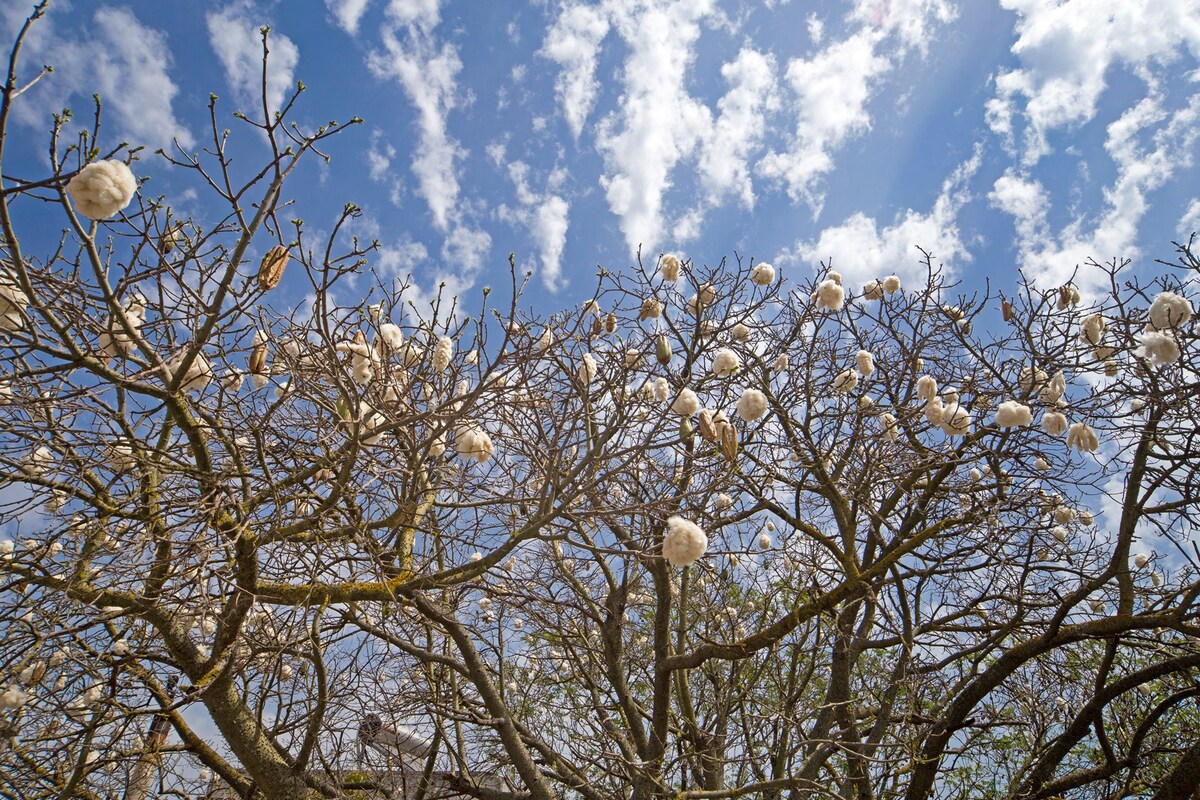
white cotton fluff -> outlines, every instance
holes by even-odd
[[[1064,310],[1069,307],[1080,304],[1081,299],[1081,295],[1078,289],[1072,284],[1068,284],[1060,288],[1057,300],[1056,307],[1060,310]]]
[[[1052,517],[1055,522],[1059,524],[1067,524],[1075,520],[1077,513],[1074,509],[1064,505],[1060,505],[1053,510]]]
[[[80,214],[92,220],[100,220],[110,218],[129,205],[137,189],[137,181],[129,167],[125,163],[115,160],[100,160],[87,165],[68,182],[66,189]]]
[[[379,326],[377,342],[380,350],[385,353],[393,353],[398,352],[404,343],[404,337],[401,328],[393,323],[388,322]]]
[[[874,372],[875,368],[872,355],[869,351],[861,350],[856,355],[856,365],[859,372],[864,377],[870,376]]]
[[[1048,411],[1043,415],[1042,424],[1043,430],[1047,433],[1053,436],[1059,436],[1068,429],[1068,419],[1061,413],[1052,411]]]
[[[758,263],[751,269],[750,276],[751,282],[759,286],[768,286],[774,282],[775,278],[775,269],[770,263]]]
[[[745,341],[749,339],[750,335],[750,328],[743,323],[740,322],[735,324],[731,330],[731,336],[734,341]]]
[[[1057,541],[1061,543],[1066,541],[1068,537],[1067,530],[1061,526],[1055,526],[1052,530],[1052,534]]]
[[[678,516],[672,516],[667,521],[667,531],[664,538],[662,551],[665,559],[674,566],[689,566],[703,556],[707,550],[708,539],[704,531],[695,523]]]
[[[1091,526],[1094,522],[1094,516],[1090,511],[1084,510],[1080,510],[1078,513],[1078,519],[1081,524],[1085,526]]]
[[[865,300],[872,301],[882,300],[884,296],[884,292],[879,282],[875,280],[871,280],[864,284],[862,291],[862,295]]]
[[[491,458],[494,452],[494,445],[488,433],[477,423],[464,423],[455,430],[455,447],[459,456],[482,463]]]
[[[811,299],[816,303],[819,309],[838,311],[843,307],[845,294],[844,290],[839,283],[831,279],[827,279],[818,285]]]
[[[1099,345],[1102,340],[1104,332],[1106,328],[1106,322],[1102,314],[1098,313],[1093,313],[1082,320],[1081,325],[1080,336],[1081,340],[1087,344],[1094,346]]]
[[[653,388],[654,399],[660,402],[664,402],[668,399],[669,393],[669,384],[666,378],[660,377],[655,380]]]
[[[671,407],[673,411],[682,416],[689,417],[695,414],[700,408],[700,402],[695,392],[689,388],[683,388],[676,398]]]
[[[740,359],[735,352],[727,348],[720,348],[713,357],[712,368],[713,375],[717,377],[728,377],[733,375],[740,369],[741,365]]]
[[[1143,553],[1137,553],[1133,559],[1133,564],[1136,569],[1142,569],[1149,563],[1150,559],[1149,554]]]
[[[893,274],[884,278],[882,282],[882,287],[885,293],[889,294],[893,294],[900,290],[901,286],[901,281],[899,277]]]
[[[776,358],[772,363],[772,370],[776,372],[781,372],[787,370],[789,363],[789,358],[787,354],[783,353],[776,357]]]
[[[1000,403],[996,410],[995,421],[997,426],[1006,428],[1027,426],[1033,421],[1030,407],[1013,400]]]
[[[436,372],[443,372],[450,366],[454,351],[454,343],[452,339],[446,336],[441,336],[438,341],[433,354],[432,363]]]
[[[1067,446],[1081,452],[1095,452],[1098,448],[1099,442],[1096,434],[1085,422],[1079,422],[1070,426],[1067,433]]]
[[[935,396],[925,403],[923,410],[927,420],[931,423],[937,425],[941,424],[944,411],[944,405],[940,397]]]
[[[28,694],[20,688],[16,686],[9,686],[0,691],[0,710],[9,709],[18,709],[25,705],[28,701]]]
[[[681,264],[680,260],[677,256],[668,254],[663,256],[660,263],[660,271],[662,279],[666,281],[676,281],[680,278]]]
[[[1018,378],[1018,384],[1022,391],[1029,392],[1036,388],[1042,387],[1049,379],[1049,375],[1043,369],[1026,366],[1022,368]]]
[[[552,329],[547,326],[544,330],[536,345],[537,352],[545,352],[552,346],[554,339]]]
[[[938,394],[936,381],[932,376],[926,375],[922,375],[917,381],[916,385],[918,398],[923,401],[928,402],[934,400]]]
[[[580,384],[587,386],[593,381],[597,373],[597,364],[594,356],[590,353],[584,353],[581,358],[577,371],[577,378]]]
[[[881,437],[886,441],[895,441],[899,436],[899,430],[896,417],[887,411],[878,416],[881,424]]]
[[[854,390],[857,386],[859,381],[859,376],[858,372],[852,369],[847,369],[837,375],[833,381],[832,388],[835,393],[847,393]]]
[[[9,539],[2,539],[0,542],[0,560],[5,561],[11,561],[15,547],[15,545],[13,541]]]
[[[1053,405],[1057,403],[1065,393],[1066,389],[1065,373],[1059,369],[1039,391],[1039,400],[1046,405]]]
[[[768,408],[768,402],[765,394],[757,389],[749,388],[744,390],[735,407],[736,413],[744,420],[750,422],[758,420],[766,415]]]
[[[1189,300],[1177,294],[1170,292],[1163,292],[1158,294],[1152,303],[1149,310],[1149,319],[1152,326],[1159,331],[1174,329],[1190,321],[1193,315],[1193,310]]]
[[[827,274],[827,278],[835,282],[839,286],[843,286],[843,277],[840,272],[834,270],[830,270]]]
[[[128,358],[136,347],[131,335],[116,317],[111,317],[105,331],[100,334],[98,344],[101,351],[107,356],[115,358]],[[130,328],[134,333],[138,332],[144,321],[145,306],[140,297],[134,297],[125,304],[124,312]]]
[[[729,509],[733,504],[733,498],[729,495],[725,493],[719,493],[715,499],[714,504],[715,509],[719,511]]]
[[[944,407],[941,419],[941,427],[944,433],[949,436],[961,436],[969,432],[972,421],[970,414],[964,407],[957,403],[950,403]]]
[[[1035,460],[1034,464],[1034,468],[1040,471],[1046,471],[1050,469],[1050,465],[1044,458],[1039,456]]]
[[[198,352],[192,360],[182,379],[179,389],[183,392],[202,391],[215,378],[210,364],[203,354]],[[183,362],[187,351],[185,349],[180,351],[163,365],[168,382],[174,379],[175,374]]]
[[[0,276],[0,329],[11,330],[20,329],[24,324],[24,318],[23,313],[28,304],[28,297],[18,283],[15,277],[4,271]]]
[[[1141,341],[1143,351],[1152,364],[1159,365],[1172,363],[1180,358],[1181,352],[1173,334],[1169,331],[1149,331],[1142,334]]]

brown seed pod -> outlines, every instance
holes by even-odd
[[[262,259],[258,276],[258,284],[263,291],[272,289],[278,285],[282,277],[285,268],[290,258],[290,251],[283,245],[277,245],[267,252]]]
[[[1001,305],[1002,314],[1004,322],[1010,322],[1013,317],[1013,305],[1007,300],[1002,300]]]
[[[721,450],[728,462],[734,461],[738,452],[738,447],[737,432],[735,426],[731,424],[726,424],[721,427]]]
[[[264,342],[254,346],[248,363],[249,371],[253,374],[264,374],[267,369],[266,365],[268,345]]]
[[[605,319],[604,326],[605,332],[611,334],[616,331],[618,323],[616,315],[610,312]]]
[[[713,424],[711,411],[703,409],[699,412],[698,425],[701,436],[707,441],[714,442],[717,440],[718,434]]]

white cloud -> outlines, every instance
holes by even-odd
[[[1192,97],[1189,105],[1169,113],[1163,108],[1161,95],[1154,91],[1108,126],[1105,147],[1118,170],[1114,182],[1104,189],[1104,207],[1094,219],[1079,214],[1056,235],[1046,220],[1052,201],[1041,184],[1011,170],[997,181],[989,197],[993,205],[1013,217],[1017,233],[1018,259],[1027,276],[1047,287],[1068,281],[1076,271],[1075,282],[1083,293],[1099,293],[1107,289],[1107,278],[1101,271],[1087,268],[1084,263],[1090,258],[1102,263],[1114,257],[1135,258],[1139,253],[1137,242],[1139,225],[1150,207],[1148,194],[1168,181],[1177,171],[1191,168],[1200,130],[1200,94]]]
[[[366,10],[370,0],[325,0],[326,7],[335,18],[341,28],[351,35],[357,34],[360,22]]]
[[[448,269],[462,280],[464,285],[471,285],[480,269],[485,263],[491,247],[491,237],[486,231],[464,224],[455,226],[445,238],[441,253]]]
[[[929,29],[932,24],[951,22],[956,16],[956,11],[950,0],[857,0],[849,18],[867,27],[898,39],[902,46],[924,53],[931,39]]]
[[[881,81],[911,50],[922,54],[933,37],[933,27],[953,20],[956,12],[948,0],[857,0],[847,20],[859,26],[847,38],[832,42],[810,58],[790,59],[785,75],[794,97],[795,133],[787,149],[772,152],[758,163],[759,175],[783,182],[793,201],[804,201],[818,214],[824,199],[818,183],[835,168],[834,153],[849,139],[870,129],[871,119],[868,106]],[[815,35],[819,37],[822,29],[816,26]],[[810,36],[814,27],[810,21]]]
[[[185,125],[174,117],[173,102],[179,90],[169,75],[173,60],[166,35],[141,23],[130,9],[103,7],[96,10],[85,34],[61,34],[53,12],[34,26],[22,52],[24,64],[53,64],[56,72],[47,76],[15,106],[18,118],[29,124],[44,127],[50,114],[81,100],[98,92],[102,97],[105,125],[116,127],[118,135],[108,139],[111,145],[121,138],[135,145],[170,148],[176,138],[185,149],[194,146],[194,137]],[[29,11],[10,6],[5,9],[4,28],[14,33]]]
[[[652,252],[662,232],[662,202],[672,168],[694,150],[699,134],[711,119],[710,111],[687,94],[684,83],[699,33],[699,21],[714,12],[711,0],[669,2],[659,0],[644,5],[614,8],[615,26],[631,50],[622,73],[624,94],[619,103],[620,109],[602,120],[597,133],[597,147],[604,156],[606,173],[601,180],[611,210],[617,215],[628,246],[635,254],[640,247]]]
[[[815,242],[799,242],[794,252],[777,258],[780,263],[797,263],[811,268],[824,260],[841,272],[847,284],[856,291],[868,280],[896,273],[908,285],[924,284],[927,276],[917,246],[930,251],[938,263],[942,262],[949,274],[955,273],[957,264],[972,260],[956,223],[958,212],[970,198],[967,183],[977,170],[982,160],[982,151],[978,146],[972,157],[958,166],[944,182],[932,209],[923,215],[909,208],[891,224],[880,229],[876,220],[857,212],[840,225],[824,229]]]
[[[502,220],[525,227],[532,237],[538,253],[541,270],[540,275],[543,282],[552,292],[561,288],[562,259],[569,223],[569,203],[562,197],[551,190],[560,180],[559,173],[552,173],[545,192],[537,193],[529,185],[529,166],[520,160],[508,164],[508,174],[514,185],[518,208],[501,205],[497,212]],[[503,146],[496,143],[488,151],[498,163],[503,157]]]
[[[578,138],[595,101],[598,85],[595,76],[597,57],[601,43],[609,30],[609,21],[603,9],[589,5],[575,4],[566,6],[548,31],[540,54],[560,64],[561,70],[555,81],[556,94],[573,136]]]
[[[1023,113],[1026,120],[1022,159],[1027,166],[1035,163],[1050,151],[1046,136],[1051,130],[1083,124],[1095,116],[1099,99],[1105,89],[1108,70],[1117,63],[1144,75],[1149,64],[1170,62],[1185,48],[1200,56],[1200,8],[1194,0],[1000,0],[1003,7],[1018,13],[1017,40],[1011,48],[1022,66],[999,74],[996,79],[996,96],[987,105],[989,126],[1016,147],[1014,118]]]
[[[394,23],[400,26],[411,26],[423,33],[427,34],[436,27],[440,19],[440,0],[390,0],[387,10],[387,14]]]
[[[456,161],[465,155],[463,148],[448,132],[447,115],[456,105],[456,79],[462,65],[455,48],[446,42],[439,48],[428,34],[410,25],[402,43],[399,30],[388,29],[383,32],[383,49],[372,52],[368,58],[368,66],[378,76],[395,78],[417,111],[418,142],[412,157],[412,169],[418,180],[419,189],[431,212],[435,224],[441,232],[448,231],[454,221],[455,207],[460,189]],[[420,9],[409,9],[409,18]]]
[[[1183,214],[1178,224],[1176,231],[1179,237],[1185,240],[1192,234],[1200,231],[1200,198],[1192,200]]]
[[[263,49],[261,29],[267,22],[253,16],[256,10],[245,2],[235,2],[222,10],[208,13],[206,17],[210,45],[222,64],[227,82],[247,114],[253,116],[262,103],[262,79]],[[299,59],[299,50],[292,40],[273,27],[268,40],[270,52],[266,85],[267,105],[273,112],[281,107],[287,94],[295,85],[293,75]]]
[[[387,179],[392,160],[396,157],[396,149],[386,138],[384,132],[377,129],[371,133],[371,140],[367,155],[369,174],[372,181],[381,182]]]
[[[766,125],[765,114],[779,107],[775,90],[774,58],[747,48],[741,51],[735,60],[722,66],[721,73],[731,88],[718,102],[718,115],[714,123],[706,129],[702,137],[699,165],[702,183],[711,201],[716,201],[729,191],[735,191],[744,207],[751,208],[754,200],[753,189],[747,162],[749,158],[761,148]]]
[[[425,246],[410,239],[406,236],[394,245],[381,245],[375,256],[375,265],[378,272],[383,276],[403,280],[413,273],[417,267],[428,259],[428,252]]]
[[[875,52],[879,34],[864,29],[846,39],[832,44],[810,59],[795,59],[789,62],[786,77],[795,97],[796,127],[791,149],[771,153],[759,163],[759,172],[766,177],[782,180],[792,200],[803,200],[816,210],[823,204],[823,196],[816,190],[816,182],[834,169],[833,154],[850,136],[870,129],[870,117],[867,110],[874,79],[892,69],[889,61]]]

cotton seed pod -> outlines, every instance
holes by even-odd
[[[1111,378],[1116,377],[1120,374],[1120,367],[1118,362],[1113,359],[1109,359],[1104,362],[1104,372],[1106,376]]]
[[[661,317],[662,313],[662,304],[657,298],[652,296],[645,299],[639,313],[638,320],[641,321],[648,319],[656,319]]]
[[[740,322],[735,324],[731,330],[731,336],[734,341],[745,341],[749,339],[750,334],[750,330],[748,326]]]
[[[1064,310],[1070,307],[1078,304],[1081,300],[1081,295],[1077,288],[1070,284],[1067,284],[1059,288],[1057,303],[1058,310]]]
[[[164,255],[170,254],[175,248],[180,243],[185,239],[181,225],[170,225],[162,233],[159,240],[159,250]]]
[[[254,345],[249,361],[248,368],[251,374],[256,375],[262,375],[267,373],[267,361],[268,345],[264,342]]]
[[[616,315],[610,311],[606,316],[604,322],[604,329],[606,333],[611,334],[616,332],[618,325],[618,321]]]
[[[655,352],[658,363],[664,366],[668,366],[672,358],[672,352],[671,345],[666,335],[661,335],[657,338]]]
[[[858,372],[852,369],[847,369],[837,375],[834,379],[832,386],[834,392],[843,394],[852,391],[857,387],[859,380],[859,376]]]
[[[679,427],[679,432],[680,440],[685,444],[691,444],[693,437],[694,427],[689,417],[684,417],[681,421]]]
[[[594,338],[600,335],[604,330],[604,323],[601,317],[597,316],[592,322],[590,332],[590,336]]]
[[[703,439],[710,442],[716,442],[718,437],[717,431],[713,424],[712,413],[707,409],[703,409],[699,412],[698,419],[698,429]]]
[[[865,377],[870,376],[875,370],[872,354],[868,351],[864,350],[860,350],[856,355],[856,365],[860,373]]]
[[[862,295],[865,300],[872,301],[882,300],[884,296],[884,292],[882,287],[879,282],[875,280],[871,280],[864,285],[862,291]]]
[[[738,440],[736,428],[730,424],[726,424],[720,427],[720,445],[722,453],[728,462],[733,462],[736,458],[738,451]]]
[[[1011,322],[1013,318],[1014,314],[1013,306],[1011,302],[1005,299],[1001,301],[1002,319],[1006,322]]]
[[[287,247],[283,245],[276,245],[263,256],[257,278],[259,286],[263,291],[275,288],[279,283],[290,258],[290,253]]]

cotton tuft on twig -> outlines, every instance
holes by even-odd
[[[839,311],[843,306],[845,293],[841,285],[833,280],[827,279],[818,285],[811,298],[820,310]]]
[[[680,278],[681,264],[680,260],[677,256],[668,254],[663,256],[660,263],[660,271],[662,279],[666,281],[676,281]]]
[[[1068,419],[1061,413],[1053,411],[1048,411],[1044,413],[1042,420],[1042,427],[1045,432],[1053,436],[1059,436],[1068,429]]]
[[[66,189],[79,213],[90,220],[102,220],[112,217],[129,205],[137,189],[137,181],[127,164],[117,160],[100,160],[88,164],[68,182]]]
[[[706,553],[708,540],[704,531],[695,523],[678,516],[672,516],[667,521],[667,531],[664,537],[662,552],[665,559],[674,566],[688,566],[694,563]]]
[[[1168,364],[1178,360],[1181,356],[1181,352],[1173,334],[1169,329],[1162,331],[1149,331],[1142,334],[1141,343],[1143,351],[1152,364],[1159,365]]]
[[[872,354],[868,351],[860,349],[856,355],[856,365],[860,374],[865,377],[870,376],[875,370]]]
[[[1156,296],[1149,309],[1149,316],[1150,324],[1156,329],[1161,331],[1174,329],[1190,321],[1194,312],[1189,300],[1177,294],[1170,292],[1161,292]]]
[[[455,432],[455,448],[460,457],[483,463],[490,459],[494,452],[494,446],[489,434],[477,423],[470,422],[460,425]]]
[[[744,420],[751,422],[761,419],[766,415],[768,408],[768,402],[764,393],[756,389],[749,388],[744,390],[735,407],[736,413]]]
[[[1030,407],[1013,400],[1001,402],[997,408],[995,416],[995,422],[997,426],[1007,428],[1028,426],[1032,421],[1032,413]]]
[[[853,369],[847,369],[838,374],[834,379],[832,386],[834,392],[843,394],[852,391],[857,387],[859,380],[859,373]]]
[[[932,376],[924,375],[917,380],[916,386],[918,398],[923,401],[928,402],[936,398],[938,394],[936,381]]]
[[[717,377],[729,377],[735,374],[740,369],[741,365],[740,359],[735,352],[727,348],[720,348],[713,357],[712,368],[713,375]]]
[[[901,281],[899,277],[893,274],[884,278],[881,284],[884,292],[890,295],[895,293],[901,289]]]
[[[882,300],[884,296],[884,292],[879,282],[875,280],[870,280],[863,286],[862,295],[865,300],[872,301]]]
[[[1096,452],[1099,444],[1097,434],[1085,422],[1079,422],[1070,426],[1067,433],[1067,446],[1081,452]]]
[[[439,338],[434,350],[432,361],[433,368],[437,372],[443,372],[450,366],[454,351],[454,343],[452,339],[446,336],[439,337]]]
[[[1102,314],[1098,313],[1093,313],[1083,319],[1081,323],[1080,338],[1084,343],[1093,346],[1099,345],[1103,338],[1104,332],[1106,328],[1106,322]]]
[[[588,386],[594,379],[597,373],[597,364],[594,356],[590,353],[584,353],[581,358],[576,375],[577,379],[582,386]]]
[[[751,269],[750,276],[751,282],[759,286],[768,286],[774,282],[775,278],[775,269],[770,263],[758,263]]]
[[[671,407],[673,411],[682,416],[689,417],[696,413],[700,407],[700,403],[698,398],[694,391],[689,388],[683,388],[676,398]]]

